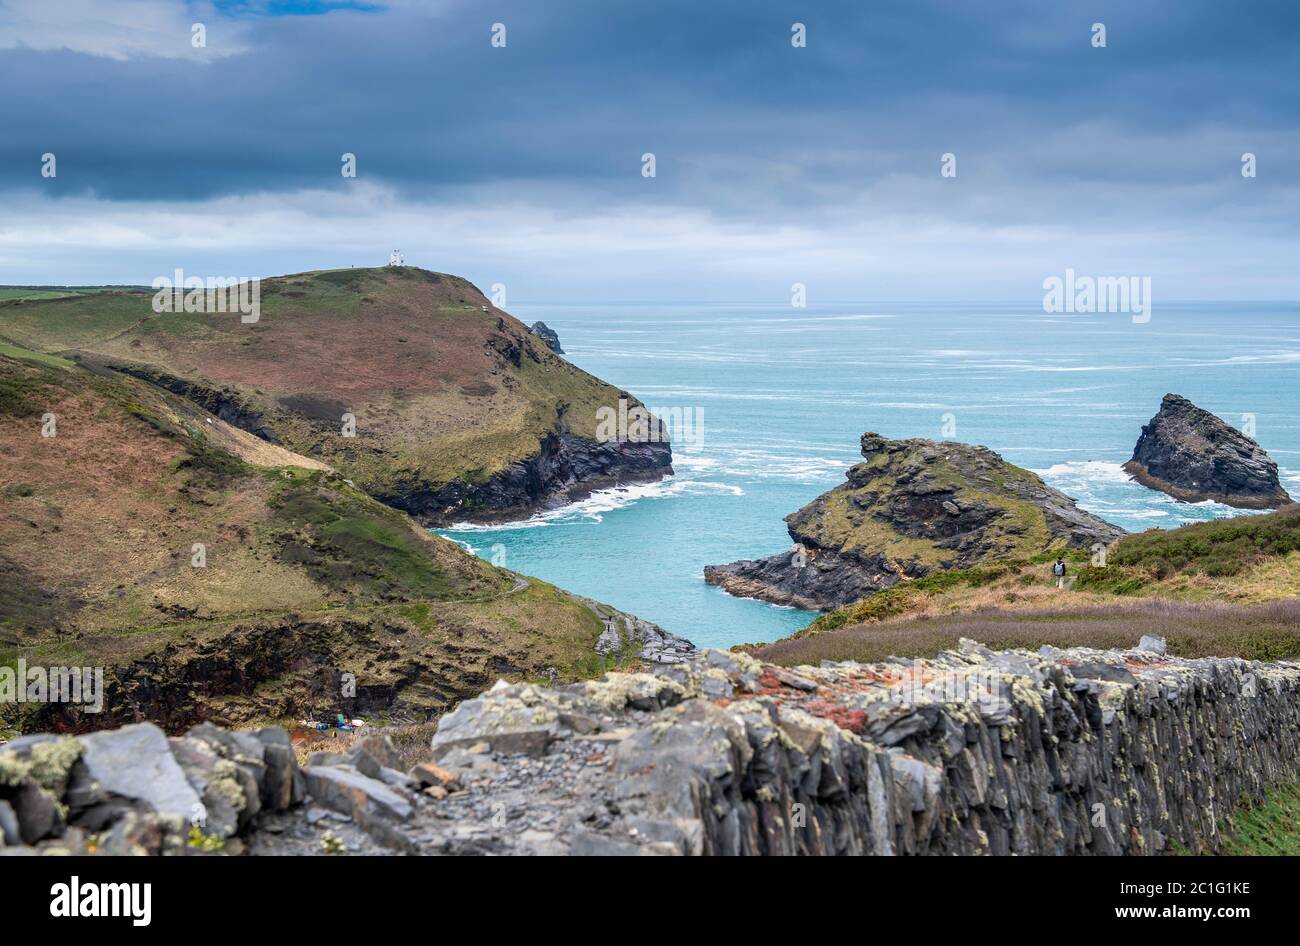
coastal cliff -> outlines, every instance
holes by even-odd
[[[1136,481],[1186,502],[1212,501],[1246,509],[1271,509],[1293,501],[1280,483],[1277,465],[1254,440],[1182,396],[1166,394],[1156,415],[1143,427],[1132,457],[1123,467]]]
[[[337,470],[248,432],[260,416],[240,401],[92,365],[5,346],[0,365],[0,653],[0,732],[95,730],[150,719],[173,733],[207,719],[237,726],[324,711],[428,720],[502,677],[571,680],[588,675],[608,657],[654,660],[688,655],[691,645],[648,622],[484,561],[367,494]],[[96,668],[99,711],[82,711],[81,703],[5,696],[3,675],[22,666]]]
[[[813,610],[833,609],[895,585],[939,571],[1028,558],[1057,549],[1103,547],[1124,534],[1122,530],[1078,508],[1073,499],[1043,483],[1037,475],[1008,463],[986,447],[925,439],[890,440],[870,431],[860,438],[864,462],[849,469],[847,482],[785,518],[794,549],[768,558],[706,567],[705,580],[733,594]]]
[[[673,473],[671,449],[669,442],[596,441],[561,429],[543,436],[538,452],[482,479],[459,479],[441,486],[402,477],[375,491],[375,497],[431,525],[449,525],[459,522],[485,522],[517,520],[539,510],[556,507],[583,498],[598,489],[632,483],[653,482]]]
[[[150,292],[117,290],[50,299],[0,303],[0,335],[36,352],[62,355],[95,370],[126,373],[190,400],[238,428],[335,469],[364,491],[435,526],[519,518],[609,485],[654,481],[672,473],[670,443],[606,441],[597,432],[601,410],[643,406],[635,397],[581,370],[559,355],[555,335],[536,332],[490,302],[475,285],[460,277],[404,266],[308,272],[261,281],[259,311],[244,321],[239,313],[154,309]]]

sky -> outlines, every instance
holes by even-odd
[[[640,3],[603,0],[399,0],[390,3],[0,0],[0,284],[147,284],[161,274],[261,277],[312,269],[383,264],[399,248],[408,263],[507,287],[509,300],[559,303],[787,301],[796,282],[816,301],[1039,301],[1051,275],[1150,276],[1157,300],[1300,299],[1300,5],[1291,0],[1115,0],[725,0]],[[1244,153],[1255,154],[1256,177],[1242,176]],[[343,154],[356,155],[356,177],[343,176]],[[955,155],[955,177],[942,175],[943,155]],[[794,24],[803,24],[806,46],[793,45]],[[1105,47],[1094,46],[1095,24],[1105,25]]]

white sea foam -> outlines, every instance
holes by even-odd
[[[1087,460],[1058,463],[1044,469],[1034,470],[1044,481],[1075,499],[1081,508],[1119,524],[1172,519],[1174,525],[1232,517],[1252,512],[1207,500],[1195,503],[1183,502],[1162,492],[1144,486],[1131,478],[1118,462]]]
[[[1061,480],[1093,482],[1127,483],[1132,479],[1120,463],[1096,460],[1059,462],[1045,469],[1032,470],[1046,481]]]
[[[554,509],[542,511],[525,520],[500,523],[456,523],[441,531],[460,532],[490,532],[542,527],[583,522],[600,523],[606,514],[646,499],[660,499],[705,492],[720,492],[735,496],[744,496],[744,489],[729,483],[671,477],[654,483],[623,485],[595,491],[590,496]]]
[[[813,456],[747,449],[736,449],[726,454],[716,472],[721,475],[739,476],[754,479],[773,479],[815,483],[842,478],[846,469],[855,461],[837,457]]]

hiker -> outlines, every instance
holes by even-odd
[[[1066,567],[1063,559],[1058,557],[1052,568],[1053,573],[1057,579],[1057,589],[1064,589],[1064,584],[1066,571]]]

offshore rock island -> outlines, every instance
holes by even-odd
[[[986,448],[948,441],[890,440],[870,431],[860,438],[864,461],[848,470],[848,481],[785,518],[795,550],[760,559],[706,567],[705,580],[733,594],[817,611],[840,607],[878,591],[940,571],[1028,558],[1057,549],[1088,549],[1115,541],[1124,531],[1078,508],[1074,500]]]
[[[1156,415],[1143,427],[1132,457],[1123,467],[1139,482],[1186,502],[1212,501],[1246,509],[1273,509],[1294,501],[1280,484],[1277,465],[1254,440],[1182,396],[1166,394]]]

